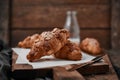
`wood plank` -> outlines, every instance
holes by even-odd
[[[104,62],[99,62],[89,66],[77,69],[78,72],[84,75],[97,74],[103,74],[109,72],[109,64],[103,61]]]
[[[111,19],[111,30],[112,28],[111,33],[111,37],[112,45],[112,49],[118,49],[119,51],[120,47],[120,26],[119,28],[120,24],[120,0],[112,0],[112,9],[111,7],[112,11],[111,14],[112,12]]]
[[[49,71],[46,71],[45,69],[42,70],[40,69],[40,70],[37,69],[37,70],[31,70],[25,67],[22,67],[27,65],[23,65],[20,69],[16,69],[17,70],[12,73],[13,74],[12,77],[16,78],[16,79],[20,79],[23,78],[23,79],[25,78],[25,79],[31,78],[31,79],[39,76],[40,77],[40,76],[43,77],[44,76],[44,77],[47,76],[49,72],[49,75],[51,74],[52,75],[52,72],[49,70]],[[110,61],[108,57],[108,55],[106,55],[104,56],[104,60],[106,63],[109,63],[110,71],[108,73],[105,74],[92,74],[92,75],[84,75],[84,77],[86,80],[118,80],[118,78],[113,68],[111,62]],[[63,75],[64,73],[61,73],[61,71],[64,71],[65,73],[68,73],[68,77],[70,77],[70,76],[68,72],[66,72],[64,69],[59,70],[58,68],[56,69],[54,68],[54,71],[53,71],[56,75],[53,76],[58,76],[59,77],[59,79],[61,79],[60,76],[62,76],[62,78],[67,76],[66,76]],[[79,76],[77,72],[77,76],[76,76],[76,71],[71,73],[70,74],[73,74],[75,77],[78,77]],[[13,55],[13,60],[15,60],[16,57],[15,57],[15,55]],[[13,61],[13,64],[15,65],[14,63],[15,61]],[[73,73],[75,73],[75,74],[73,74]],[[80,80],[79,78],[78,80]],[[57,75],[60,75],[60,76]],[[43,72],[41,73],[41,72]],[[26,75],[26,74],[28,74]],[[22,73],[22,74],[21,74]],[[60,74],[59,73],[60,73]],[[57,79],[58,80],[58,79]],[[66,80],[66,79],[65,80]]]
[[[110,60],[108,55],[105,55],[104,57],[105,63],[106,61],[109,65],[110,70],[109,71],[110,74],[102,74],[94,75],[94,74],[91,76],[85,76],[87,80],[119,80],[113,67]]]
[[[9,27],[8,25],[9,23],[9,8],[8,10],[9,6],[9,0],[0,0],[0,11],[1,9],[0,14],[0,40],[3,40],[5,43],[9,44],[9,29],[8,31]]]
[[[110,24],[110,6],[108,5],[78,5],[70,6],[72,5],[66,6],[54,6],[48,5],[50,6],[13,6],[12,23],[12,28],[39,28],[58,27],[62,28],[64,26],[66,18],[66,12],[69,10],[74,10],[78,12],[77,16],[78,20],[78,22],[81,28],[109,28]]]
[[[73,4],[71,5],[78,4],[109,4],[110,2],[110,0],[33,0],[35,1],[31,0],[13,0],[14,5],[26,5],[24,6],[29,5],[27,6],[33,5],[31,6],[38,5],[60,5]]]
[[[15,64],[16,61],[18,56],[16,53],[13,52],[13,54],[12,54],[13,56],[12,56],[12,75],[10,76],[15,79],[14,79],[19,80],[21,79],[21,80],[25,80],[26,78],[27,80],[35,79],[36,77],[45,77],[46,76],[47,77],[47,76],[50,76],[50,74],[49,73],[52,73],[52,69],[49,69],[49,68],[48,69],[46,68],[46,69],[32,69],[32,66],[27,64]],[[21,74],[21,73],[23,73]],[[51,75],[52,75],[52,74]]]
[[[104,58],[103,60],[91,65],[82,67],[77,69],[76,69],[80,74],[85,75],[98,74],[102,74],[110,72],[109,71],[109,64],[108,63],[104,61]],[[83,65],[81,64],[72,64],[74,65],[69,65],[65,66],[66,71],[67,70],[70,70],[72,67],[72,70],[74,66],[75,67],[79,65]]]
[[[53,79],[56,80],[85,80],[85,78],[80,74],[78,74],[80,73],[75,70],[70,72],[65,70],[65,68],[61,67],[56,67],[54,68],[53,69]]]
[[[75,78],[75,80],[84,80],[84,77],[82,75],[94,74],[107,73],[109,69],[108,67],[109,67],[108,63],[106,63],[102,62],[93,64],[87,67],[81,68],[83,69],[79,69],[77,70],[81,73],[79,73],[76,71],[72,71],[70,72],[65,70],[65,69],[66,67],[70,66],[73,66],[71,65],[65,66],[65,68],[64,68],[62,67],[54,67],[53,69],[51,68],[37,69],[33,69],[31,65],[25,64],[15,64],[17,58],[17,54],[13,52],[12,61],[12,77],[16,79],[23,78],[27,78],[44,77],[49,75],[50,77],[50,73],[52,75],[53,73],[53,76],[54,80],[60,80],[67,79],[71,79]],[[23,73],[22,74],[22,75],[19,74]],[[52,73],[51,71],[52,69]],[[94,70],[95,69],[97,70]]]
[[[109,49],[111,45],[110,44],[110,30],[99,30],[97,29],[93,30],[95,29],[91,30],[87,29],[85,30],[81,30],[81,40],[82,40],[87,37],[89,37],[96,38],[100,43],[103,48],[108,49]],[[24,38],[35,33],[42,33],[40,32],[45,31],[47,30],[38,29],[40,30],[37,29],[35,30],[14,30],[12,31],[11,42],[12,46],[14,46],[15,47],[19,41],[23,40]],[[51,30],[53,29],[48,29]]]
[[[13,55],[12,58],[12,72],[16,70],[25,69],[23,70],[28,69],[32,69],[32,66],[27,64],[22,64],[24,65],[19,64],[15,64],[18,57],[18,55],[14,52],[11,54]]]

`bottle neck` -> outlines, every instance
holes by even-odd
[[[72,20],[75,26],[79,28],[79,23],[78,25],[77,16],[76,18],[77,14],[76,11],[72,11]]]
[[[73,29],[75,33],[73,36],[76,37],[80,37],[77,35],[80,35],[80,31],[79,26],[77,19],[76,15],[77,17],[77,15],[76,11],[72,11],[72,19],[73,25]]]
[[[69,30],[70,30],[71,22],[72,22],[71,19],[72,19],[71,16],[71,12],[69,10],[67,13],[66,22],[64,28],[68,29]]]

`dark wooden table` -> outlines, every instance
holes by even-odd
[[[70,72],[65,70],[65,68],[61,67],[57,67],[45,69],[32,69],[32,66],[25,64],[15,64],[16,58],[17,60],[17,56],[14,52],[13,55],[12,60],[13,58],[12,67],[12,71],[13,75],[12,73],[13,78],[18,79],[22,78],[21,79],[25,78],[27,80],[34,79],[35,77],[39,77],[52,76],[53,80],[119,80],[115,71],[112,65],[108,55],[106,54],[103,58],[105,62],[106,63],[109,65],[108,68],[109,66],[109,71],[105,69],[107,69],[107,66],[108,65],[105,64],[103,68],[100,68],[95,65],[96,66],[92,65],[96,68],[98,68],[98,72],[99,71],[98,73],[100,74],[89,74],[90,75],[83,74],[77,70],[72,71]],[[102,73],[99,73],[100,71],[102,71],[103,69],[103,71]],[[108,72],[104,72],[105,71],[106,71]]]

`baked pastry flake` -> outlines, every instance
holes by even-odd
[[[55,53],[54,54],[55,57],[57,58],[69,60],[81,60],[82,56],[81,51],[78,44],[68,41],[67,42],[60,50]]]
[[[82,41],[80,44],[80,49],[83,51],[89,53],[87,54],[96,55],[102,54],[102,50],[100,46],[100,44],[96,39],[92,38],[86,38],[83,40]]]
[[[68,38],[69,38],[69,31],[65,29],[60,29],[56,28],[51,31],[49,31],[41,33],[39,40],[34,43],[28,55],[27,54],[27,59],[32,62],[33,61],[42,57],[42,56],[49,55],[53,54],[60,50],[66,43]]]
[[[34,34],[31,36],[26,37],[22,42],[21,40],[18,44],[18,47],[25,48],[31,48],[35,41],[39,39],[40,37],[40,35],[38,34]]]

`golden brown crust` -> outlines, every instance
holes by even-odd
[[[55,57],[57,58],[71,60],[81,60],[82,56],[79,46],[79,45],[76,44],[72,42],[68,41],[67,42],[59,51],[54,54]]]
[[[21,40],[18,44],[18,47],[27,48],[31,48],[35,41],[40,38],[40,35],[38,34],[34,34],[31,36],[26,37],[22,42]]]
[[[27,58],[29,61],[33,61],[42,57],[42,56],[49,55],[56,53],[61,48],[65,45],[69,36],[69,32],[65,29],[61,29],[55,28],[54,30],[50,32],[51,31],[45,32],[44,32],[40,35],[41,37],[39,40],[34,43],[28,55],[27,54]]]
[[[97,55],[101,54],[102,50],[99,43],[96,39],[92,38],[85,38],[80,44],[80,49],[83,51],[88,53],[89,54],[93,55]]]

